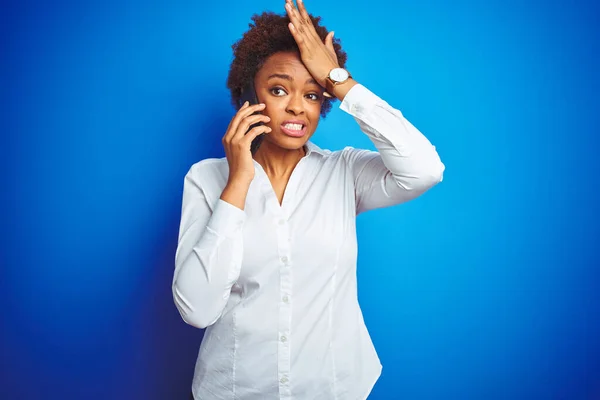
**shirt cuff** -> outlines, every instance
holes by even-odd
[[[219,198],[214,209],[211,217],[206,227],[220,237],[231,237],[238,229],[242,229],[246,216],[244,211]]]
[[[371,109],[374,108],[381,99],[376,95],[364,86],[360,84],[357,84],[351,88],[346,95],[340,105],[340,109],[360,119],[361,116],[368,114]]]

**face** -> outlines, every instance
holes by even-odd
[[[271,132],[264,135],[264,141],[277,146],[284,149],[293,150],[301,148],[315,132],[319,121],[324,89],[312,77],[302,62],[297,52],[279,52],[268,58],[255,77],[255,87],[259,101],[264,102],[266,106],[262,113],[272,118],[268,125],[272,128]]]

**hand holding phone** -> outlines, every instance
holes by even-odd
[[[256,150],[260,142],[256,141],[260,136],[271,131],[271,128],[266,125],[270,121],[269,117],[260,113],[265,108],[265,104],[257,104],[251,105],[244,101],[234,117],[232,119],[222,140],[226,155],[229,167],[229,182],[244,186],[246,183],[248,186],[254,177],[255,168],[253,160],[252,150]]]
[[[253,83],[249,82],[242,90],[239,105],[240,108],[247,100],[249,103],[249,105],[255,105],[259,103]],[[264,138],[264,134],[261,134],[254,139],[251,145],[251,153],[254,154],[259,147],[262,142]],[[264,125],[264,122],[260,121],[249,127],[248,131],[258,126]],[[260,111],[256,111],[253,115],[260,114]]]

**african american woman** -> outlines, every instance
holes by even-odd
[[[346,56],[338,39],[307,12],[301,0],[286,0],[284,15],[267,12],[253,17],[254,24],[233,47],[234,53],[227,84],[237,109],[222,139],[226,157],[201,160],[191,167],[184,180],[182,212],[172,288],[176,305],[184,321],[193,326],[206,329],[197,358],[192,386],[194,399],[285,400],[366,400],[380,374],[382,367],[367,330],[357,298],[357,256],[356,215],[369,210],[392,206],[414,199],[442,180],[444,167],[433,145],[397,110],[359,83],[359,79],[345,70]],[[338,99],[342,110],[353,117],[361,131],[369,137],[377,151],[347,147],[339,151],[322,150],[310,140],[320,121]],[[259,104],[239,103],[247,83],[253,83]]]

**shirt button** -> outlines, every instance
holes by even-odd
[[[288,257],[285,256],[281,257],[281,259],[282,263],[287,264],[288,260]]]
[[[281,342],[286,342],[287,341],[287,337],[285,336],[281,336]]]
[[[284,303],[288,303],[289,302],[289,298],[287,295],[282,298],[282,299]]]
[[[280,380],[281,383],[284,384],[288,382],[288,381],[287,377],[283,376]]]

